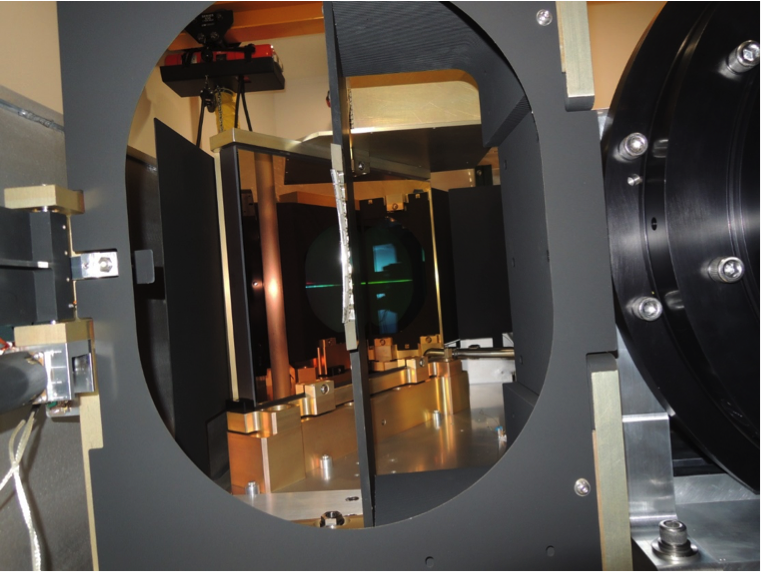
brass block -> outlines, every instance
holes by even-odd
[[[372,376],[369,381],[371,386],[371,394],[376,394],[408,383],[409,381],[408,372],[406,368],[398,369],[381,374]]]
[[[442,377],[434,377],[434,382],[436,389],[437,409],[446,415],[451,415],[465,409],[470,408],[468,373],[460,371],[457,375]]]
[[[229,412],[226,413],[227,419],[227,427],[229,431],[248,434],[263,430],[262,429],[262,425],[261,412],[259,411],[245,413]]]
[[[421,355],[424,355],[426,350],[431,349],[439,349],[443,348],[443,344],[441,340],[441,336],[438,334],[428,336],[421,336],[419,346]]]
[[[372,371],[377,372],[387,371],[401,367],[405,364],[402,360],[392,360],[390,361],[378,361],[370,362],[370,364]]]
[[[311,383],[316,381],[316,371],[314,367],[295,368],[295,382],[297,385]],[[297,393],[301,393],[298,390]]]
[[[432,361],[431,363],[432,375],[439,377],[453,376],[462,372],[462,360],[449,360],[447,361]]]
[[[295,405],[286,404],[269,407],[261,411],[262,423],[262,432],[266,436],[289,432],[300,428],[301,419],[300,408]]]
[[[403,211],[408,201],[408,194],[390,194],[384,197],[386,205],[387,212]]]
[[[342,404],[353,401],[353,387],[351,383],[334,388],[334,395],[336,406],[342,405]]]
[[[14,336],[15,342],[18,347],[24,347],[39,346],[72,342],[73,341],[88,340],[92,340],[92,320],[82,320],[33,325],[29,326],[19,326],[14,329]]]
[[[371,361],[375,361],[375,351],[373,346],[369,346],[371,347],[368,347],[368,360]]]
[[[334,384],[332,380],[322,380],[307,384],[301,384],[297,385],[297,393],[304,392],[305,396],[298,401],[301,408],[301,416],[316,416],[334,410],[336,406]]]
[[[418,348],[406,349],[397,349],[397,358],[401,360],[417,357],[417,356],[421,355]]]
[[[405,364],[408,370],[408,383],[414,384],[426,381],[430,376],[428,359],[425,357],[416,357],[405,360]]]
[[[392,338],[389,337],[385,338],[374,339],[374,355],[375,361],[382,362],[396,360],[397,359],[397,350],[396,346],[393,342]]]
[[[303,440],[301,431],[292,431],[264,437],[260,433],[248,435],[228,432],[228,442],[230,462],[231,485],[244,488],[248,482],[256,481],[263,493],[274,492],[281,488],[305,478],[303,451]]]
[[[371,401],[374,435],[376,444],[392,436],[407,430],[424,422],[430,418],[432,411],[438,408],[436,383],[429,381],[415,385],[407,385],[373,396]]]
[[[302,419],[302,431],[304,447],[304,465],[307,471],[319,469],[320,463],[320,457],[326,453],[334,459],[338,459],[357,450],[357,444],[353,406],[343,406],[321,416]]]
[[[55,185],[39,185],[41,186],[6,188],[4,192],[5,206],[10,209],[33,210],[39,210],[45,208],[69,215],[74,214],[82,214],[84,210],[84,204],[83,193]]]

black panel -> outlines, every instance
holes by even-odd
[[[445,342],[453,341],[459,338],[457,302],[453,243],[451,229],[451,222],[449,193],[433,189],[431,193],[433,204],[434,233],[436,245],[438,273],[440,288],[440,304],[443,329],[442,335]]]
[[[457,298],[457,314],[460,339],[493,338],[496,342],[494,347],[502,347],[502,333],[512,333],[508,279],[502,202],[500,186],[450,189],[449,196],[451,211],[451,226]]]
[[[212,158],[156,119],[155,123],[164,255],[164,267],[171,367],[172,371],[175,420],[175,437],[178,443],[199,468],[209,475],[211,471],[209,449],[224,449],[226,442],[224,435],[212,444],[206,436],[220,432],[209,432],[207,424],[225,409],[225,403],[229,396],[229,381],[217,211],[215,167]]]
[[[154,280],[153,284],[140,284],[138,280],[134,288],[135,298],[135,314],[138,331],[137,342],[142,367],[151,396],[166,426],[173,435],[175,431],[174,407],[169,346],[169,335],[164,285],[164,267],[163,245],[159,199],[158,174],[154,160],[129,150],[125,168],[130,244],[132,251],[151,252]]]
[[[315,309],[307,295],[307,277],[305,273],[305,263],[310,249],[318,238],[324,233],[331,233],[332,228],[335,232],[334,250],[327,252],[323,264],[327,266],[333,265],[338,269],[340,278],[340,242],[337,226],[337,211],[333,208],[293,203],[281,203],[277,206],[283,281],[285,292],[285,310],[286,316],[289,358],[292,364],[298,362],[315,358],[318,340],[334,337],[341,343],[345,338],[342,326],[338,331],[329,327],[315,314]],[[340,297],[341,287],[338,279],[335,287],[330,286],[322,290],[330,290]],[[337,314],[337,323],[341,322],[341,308],[339,304],[336,308]],[[328,286],[325,284],[317,284],[314,286]]]
[[[465,468],[414,473],[377,475],[375,479],[376,511],[376,526],[394,523],[418,515],[434,508],[460,493],[473,484],[487,472],[488,467]]]

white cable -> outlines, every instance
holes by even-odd
[[[28,419],[19,423],[12,434],[8,447],[11,468],[0,483],[1,491],[13,476],[18,499],[28,532],[29,532],[33,570],[41,571],[41,551],[38,536],[33,521],[30,507],[21,477],[21,468],[20,464],[31,434],[37,409],[35,406]],[[13,446],[18,434],[23,429],[21,438],[14,454]]]

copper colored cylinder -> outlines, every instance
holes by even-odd
[[[290,369],[287,340],[278,224],[277,215],[277,200],[274,181],[273,159],[271,155],[254,153],[259,213],[259,220],[261,241],[267,322],[273,391],[273,399],[291,396]]]

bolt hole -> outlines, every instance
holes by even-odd
[[[426,567],[430,569],[434,568],[435,564],[434,558],[432,557],[427,557],[425,560]]]
[[[546,553],[548,557],[554,557],[555,553],[555,549],[554,546],[548,546],[546,549]]]
[[[359,497],[357,496],[351,496],[344,499],[348,502],[358,501],[359,499]]]
[[[658,223],[657,219],[654,216],[651,221],[651,227],[654,232],[657,229]]]

